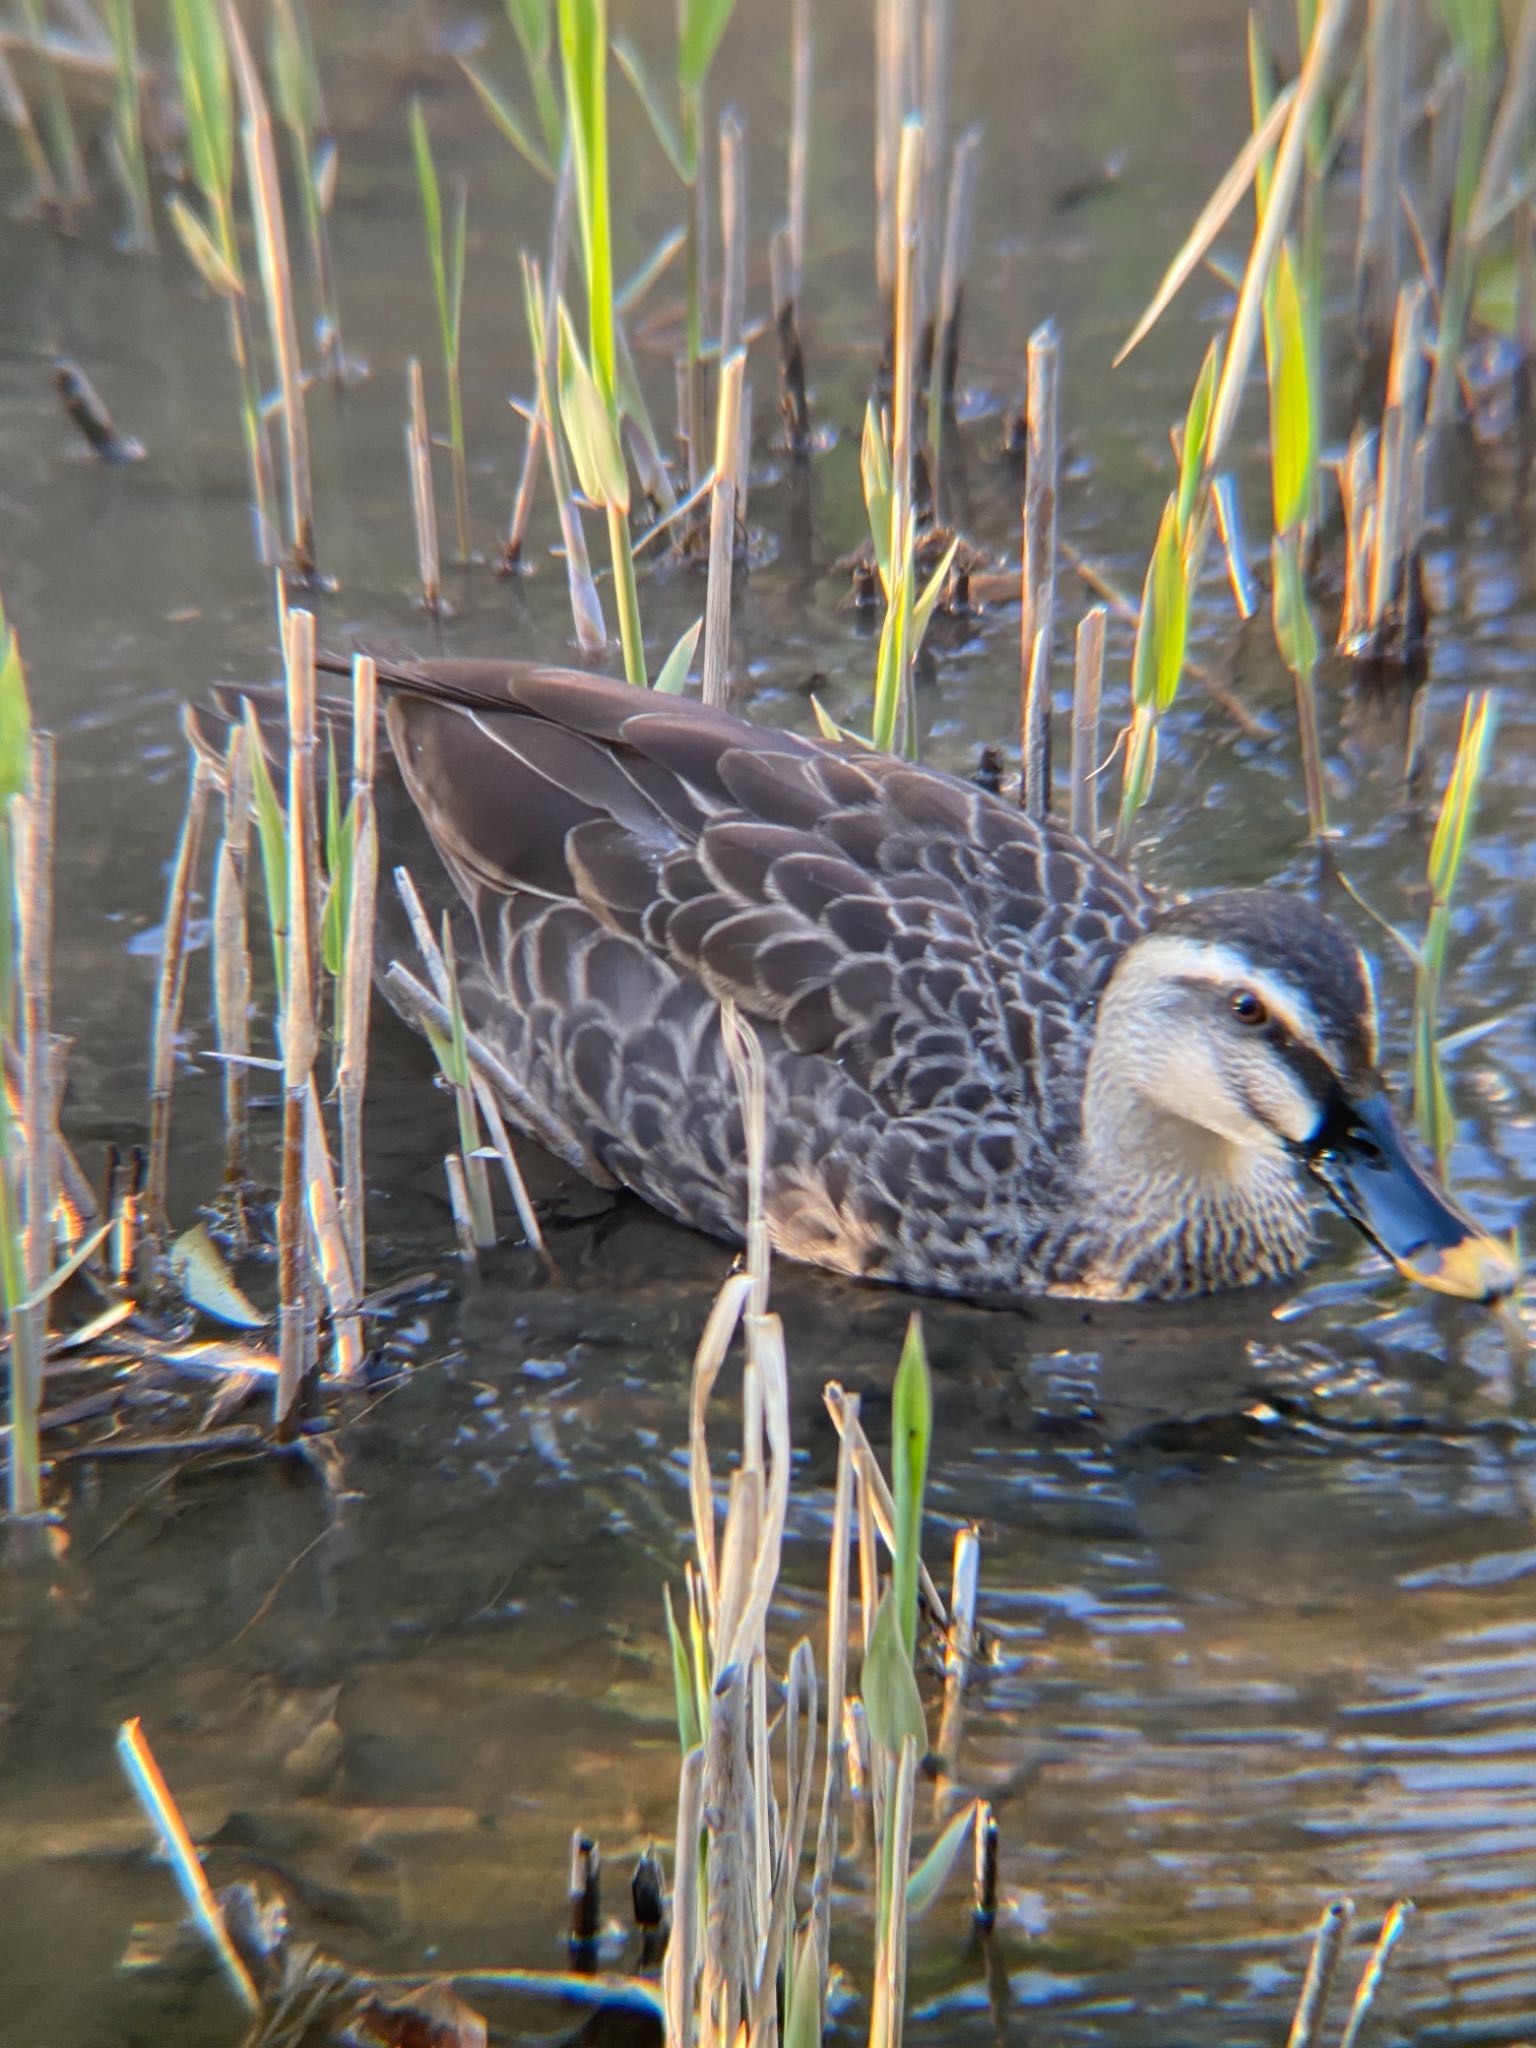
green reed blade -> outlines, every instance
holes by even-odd
[[[555,172],[549,156],[531,134],[508,99],[478,65],[460,56],[459,66],[493,124],[511,146],[541,176],[553,183]]]
[[[1181,537],[1187,534],[1199,484],[1205,465],[1205,450],[1221,359],[1221,342],[1219,336],[1209,345],[1190,400],[1181,441],[1179,482],[1177,498],[1176,524]]]
[[[651,75],[640,52],[628,38],[617,35],[613,41],[613,54],[621,72],[628,82],[647,117],[657,141],[679,181],[685,186],[693,185],[698,169],[696,149],[690,154],[662,99],[660,88]]]
[[[1311,511],[1315,474],[1317,437],[1307,321],[1304,316],[1290,240],[1282,243],[1264,298],[1264,335],[1268,382],[1273,515],[1276,533],[1285,533],[1307,520]]]
[[[893,1392],[891,1474],[895,1511],[895,1551],[892,1582],[902,1642],[909,1659],[915,1654],[922,1512],[932,1433],[932,1391],[920,1317],[914,1313],[909,1319]]]
[[[735,0],[681,0],[679,22],[678,81],[684,92],[693,93],[703,86],[726,28],[734,11]]]

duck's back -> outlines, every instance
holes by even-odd
[[[381,672],[393,688],[388,727],[408,788],[477,926],[480,953],[460,970],[467,1018],[507,1071],[516,1118],[592,1178],[624,1184],[675,1217],[728,1239],[740,1236],[746,1203],[740,1113],[720,1034],[719,999],[732,999],[763,1041],[768,1089],[768,1209],[774,1241],[788,1254],[854,1273],[980,1297],[1049,1283],[1039,1261],[1075,1143],[1094,1002],[1121,951],[1148,923],[1153,900],[1134,879],[1056,826],[1038,827],[1001,799],[945,774],[775,731],[608,681],[519,663],[451,662]]]

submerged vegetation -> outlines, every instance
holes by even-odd
[[[919,757],[922,681],[945,618],[962,627],[983,597],[1019,605],[1017,800],[1097,840],[1101,800],[1127,853],[1156,797],[1160,731],[1192,676],[1249,732],[1258,728],[1232,690],[1190,661],[1191,615],[1221,563],[1239,625],[1263,610],[1294,695],[1298,798],[1324,881],[1347,862],[1331,838],[1321,698],[1348,663],[1390,688],[1411,688],[1429,656],[1423,557],[1435,475],[1454,433],[1487,434],[1502,415],[1471,352],[1493,350],[1510,418],[1529,403],[1536,294],[1536,7],[1375,0],[1357,24],[1344,0],[1300,0],[1283,49],[1249,21],[1250,134],[1125,345],[1137,346],[1192,277],[1209,268],[1230,288],[1176,432],[1138,601],[1060,544],[1071,506],[1062,361],[1073,345],[1047,321],[1029,337],[1018,531],[981,537],[956,525],[960,336],[979,156],[974,132],[951,141],[943,5],[876,6],[878,357],[858,448],[867,540],[853,564],[858,596],[881,615],[859,733],[814,706],[829,735]],[[341,345],[347,281],[331,251],[339,164],[302,1],[171,0],[168,44],[186,143],[174,183],[146,131],[145,17],[123,0],[106,8],[100,62],[113,85],[110,155],[134,251],[155,249],[157,200],[200,281],[224,306],[259,564],[274,574],[283,702],[192,720],[187,815],[169,873],[144,1157],[112,1160],[98,1200],[58,1131],[64,1058],[50,1009],[52,741],[32,728],[17,636],[0,620],[0,994],[8,1093],[0,1128],[0,1278],[8,1340],[8,1510],[35,1527],[50,1506],[45,1435],[112,1412],[46,1411],[63,1292],[78,1370],[110,1329],[129,1360],[174,1372],[198,1314],[247,1331],[220,1361],[232,1389],[271,1393],[271,1428],[218,1422],[232,1447],[322,1461],[320,1419],[367,1381],[377,1299],[368,1295],[363,1112],[378,901],[399,891],[420,959],[390,967],[390,995],[428,1034],[453,1107],[445,1179],[465,1271],[497,1243],[492,1165],[544,1270],[554,1265],[461,1005],[453,956],[402,877],[379,874],[374,663],[357,656],[343,710],[322,703],[315,613],[295,599],[324,591],[300,305],[307,298],[317,367],[338,384],[355,372]],[[462,379],[470,189],[440,176],[427,105],[412,97],[399,140],[419,197],[424,262],[404,278],[440,351],[459,590],[526,566],[530,519],[547,475],[577,646],[597,658],[609,640],[583,518],[601,517],[623,671],[636,688],[683,689],[701,641],[704,698],[730,701],[732,580],[754,572],[745,507],[754,456],[750,287],[769,270],[784,426],[775,457],[807,470],[819,457],[805,282],[812,7],[790,10],[787,216],[764,266],[748,250],[745,135],[728,113],[711,137],[712,79],[734,0],[682,0],[669,85],[609,23],[606,0],[505,0],[522,78],[459,54],[455,88],[550,185],[551,218],[515,230],[531,383],[523,476],[503,547],[479,551]],[[769,1308],[766,1234],[756,1213],[745,1270],[727,1281],[695,1357],[688,1470],[696,1561],[668,1619],[682,1754],[666,1965],[622,1992],[664,2026],[669,2048],[817,2042],[828,2027],[841,1830],[856,1808],[876,1945],[866,1972],[871,2048],[902,2040],[908,1926],[970,1854],[982,1944],[996,1915],[996,1819],[957,1771],[968,1669],[976,1655],[976,1536],[964,1531],[948,1614],[922,1568],[922,1503],[933,1429],[927,1367],[915,1319],[895,1381],[889,1483],[843,1388],[825,1390],[838,1438],[822,1670],[805,1638],[780,1657],[774,1601],[791,1487],[792,1434],[782,1328]],[[421,1991],[296,1955],[272,1919],[213,1897],[143,1739],[129,1728],[122,1750],[261,2043],[299,2041],[294,2014],[340,2028]],[[1454,895],[1494,725],[1487,694],[1470,699],[1426,857],[1426,928],[1412,939],[1416,1116],[1444,1171],[1455,1129],[1438,1018]],[[191,1229],[170,1213],[172,1122],[197,900],[206,899],[226,1176]],[[91,203],[88,162],[40,0],[23,9],[39,114],[13,80],[2,95],[41,210],[63,222]],[[682,216],[627,286],[617,277],[608,90],[616,69],[639,97]],[[445,612],[425,378],[409,363],[406,465],[423,609]],[[683,273],[669,453],[628,335],[643,300],[679,256]],[[1328,217],[1355,141],[1363,152],[1355,242],[1360,349],[1345,363],[1327,323]],[[669,572],[707,565],[700,619],[669,650],[646,630],[651,562],[670,550]],[[1076,625],[1069,772],[1052,765],[1068,619],[1064,559],[1103,597]],[[741,1453],[723,1483],[707,1450],[717,1377],[741,1339]],[[1262,375],[1268,535],[1250,550],[1240,515],[1240,428],[1258,429]],[[1322,1929],[1293,2039],[1314,2042],[1346,1923],[1337,1909]],[[760,1170],[765,1133],[753,1038],[734,1039],[749,1158]],[[1397,27],[1417,14],[1438,68],[1412,119]],[[1395,1908],[1345,2030],[1356,2041],[1403,1919]],[[235,1276],[254,1250],[275,1268],[275,1316],[252,1307]],[[258,1122],[250,1083],[276,1076],[276,1130]],[[295,282],[285,212],[301,220],[311,278]],[[1123,673],[1105,655],[1110,612],[1130,630]],[[534,1973],[478,1971],[482,1986],[535,1989]],[[942,1720],[930,1734],[929,1652],[942,1669]],[[927,1772],[941,1787],[933,1829],[916,1815]],[[1231,271],[1216,250],[1224,234],[1247,247]],[[289,142],[284,186],[268,96]]]

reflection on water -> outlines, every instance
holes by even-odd
[[[1536,2003],[1536,1688],[1530,1438],[1510,1422],[1498,1336],[1470,1313],[1404,1291],[1331,1224],[1324,1259],[1283,1322],[1270,1296],[1164,1311],[926,1309],[938,1384],[934,1561],[961,1520],[980,1522],[993,1660],[977,1682],[961,1767],[1002,1818],[1005,1912],[991,1958],[972,1951],[960,1902],[940,1906],[918,1935],[911,2009],[920,2037],[991,2037],[988,1983],[1007,1986],[1019,2034],[1122,2043],[1273,2041],[1324,1898],[1347,1889],[1371,1928],[1397,1894],[1420,1908],[1387,1990],[1388,2026],[1421,2040],[1515,2040]],[[627,1205],[552,1184],[565,1289],[540,1288],[513,1251],[409,1335],[430,1365],[356,1406],[330,1470],[98,1464],[73,1471],[68,1550],[51,1578],[9,1584],[0,1618],[0,2040],[109,2047],[231,2039],[230,2014],[198,1965],[128,1978],[114,1973],[134,1924],[174,1913],[109,1756],[113,1723],[139,1712],[222,1879],[277,1873],[307,1934],[382,1969],[558,1958],[569,1828],[596,1830],[613,1869],[670,1829],[675,1747],[659,1587],[684,1559],[687,1360],[726,1256]],[[84,1146],[138,1130],[157,909],[182,790],[175,707],[212,679],[271,667],[269,599],[253,570],[221,325],[169,256],[159,269],[6,222],[0,521],[5,599],[29,654],[40,715],[62,733],[59,1013],[76,1040],[69,1122]],[[1205,332],[1201,292],[1114,378],[1103,367],[1237,139],[1243,116],[1241,29],[1216,0],[1150,10],[1119,0],[956,10],[956,106],[988,124],[959,500],[975,535],[1009,542],[1018,480],[992,453],[1032,321],[1054,311],[1065,334],[1066,536],[1134,586],[1167,488],[1162,426],[1180,413]],[[1532,1040],[1536,586],[1517,479],[1492,461],[1462,475],[1430,568],[1437,615],[1424,776],[1405,788],[1406,699],[1329,680],[1330,793],[1351,881],[1387,917],[1416,923],[1427,825],[1466,686],[1503,682],[1502,723],[1458,921],[1446,1026],[1507,1019],[1455,1060],[1459,1184],[1494,1228],[1517,1221],[1536,1171],[1536,1052]],[[315,405],[322,555],[342,584],[322,623],[336,643],[355,625],[420,644],[399,444],[403,358],[432,340],[399,107],[409,85],[434,94],[443,161],[472,175],[468,369],[476,515],[489,546],[521,453],[504,397],[527,373],[509,335],[517,241],[542,239],[545,197],[482,130],[420,34],[428,9],[345,6],[325,28],[344,157],[338,227],[349,344],[375,365],[371,383]],[[775,542],[739,604],[742,692],[765,719],[804,721],[808,686],[854,715],[873,659],[832,566],[861,533],[856,432],[871,358],[867,107],[825,88],[816,137],[808,336],[820,418],[842,437],[806,478],[761,447],[751,517]],[[1243,736],[1192,686],[1169,725],[1146,860],[1166,883],[1306,878],[1286,688],[1261,629],[1239,634],[1214,582],[1194,624],[1197,657],[1236,688],[1264,728]],[[781,1271],[802,1456],[784,1627],[816,1625],[833,1456],[819,1389],[830,1372],[863,1392],[879,1439],[906,1303]],[[439,1260],[449,1236],[437,1165],[448,1118],[416,1047],[385,1021],[374,1076],[370,1161],[379,1278]],[[1016,717],[1016,616],[1002,608],[939,657],[923,697],[930,756],[964,767]],[[776,209],[785,61],[778,10],[746,7],[726,44],[726,85],[749,109],[758,247]],[[521,586],[460,579],[451,651],[564,649],[564,579],[549,566]],[[150,462],[111,474],[74,456],[34,351],[61,344],[81,358]],[[185,1214],[218,1177],[214,1075],[189,1072],[178,1104],[178,1199]],[[846,0],[816,11],[827,80],[865,75],[866,10]],[[697,613],[698,583],[665,568],[645,588],[646,619],[663,649]],[[628,181],[630,259],[670,222],[675,196],[651,170]],[[1124,181],[1066,214],[1048,200],[1123,147]],[[1384,959],[1385,1035],[1402,1065],[1406,976]]]

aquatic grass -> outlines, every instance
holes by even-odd
[[[1319,841],[1328,829],[1316,703],[1315,675],[1319,644],[1305,585],[1304,562],[1316,491],[1318,425],[1315,415],[1315,378],[1309,340],[1312,324],[1304,310],[1290,243],[1282,243],[1264,295],[1264,336],[1269,405],[1271,489],[1274,532],[1272,551],[1273,622],[1276,642],[1294,681],[1310,836]]]
[[[536,139],[519,113],[479,65],[460,55],[459,65],[493,123],[514,149],[541,175],[553,181],[564,150],[564,113],[554,75],[554,8],[550,0],[505,0],[507,16],[519,46],[533,100],[541,139]]]
[[[218,0],[170,0],[172,39],[186,127],[188,167],[202,203],[202,213],[180,194],[172,195],[167,207],[183,248],[207,287],[225,303],[230,354],[236,371],[242,427],[250,479],[257,558],[266,567],[277,561],[273,474],[259,373],[255,358],[234,200],[234,103],[229,54]]]
[[[129,212],[123,246],[137,253],[154,253],[156,246],[153,208],[143,135],[141,71],[134,0],[106,0],[106,17],[112,40],[115,70],[112,145]]]
[[[272,0],[269,62],[278,113],[288,133],[296,183],[299,191],[317,310],[314,329],[327,373],[338,383],[345,382],[353,369],[345,355],[334,261],[330,242],[329,219],[336,189],[339,160],[336,142],[328,133],[325,106],[311,35],[308,8],[295,0]]]
[[[1027,444],[1023,512],[1021,640],[1022,676],[1020,727],[1023,805],[1027,815],[1040,821],[1049,813],[1051,794],[1051,679],[1055,616],[1055,593],[1059,483],[1059,342],[1053,322],[1044,323],[1030,335],[1027,352]]]
[[[1460,88],[1455,166],[1445,230],[1445,256],[1439,320],[1429,398],[1429,422],[1436,428],[1451,420],[1459,401],[1460,361],[1475,278],[1476,242],[1472,230],[1493,113],[1496,71],[1503,37],[1499,9],[1490,0],[1441,0],[1439,9],[1449,41]]]
[[[1443,1072],[1439,1026],[1439,1001],[1450,934],[1451,903],[1465,855],[1479,789],[1489,759],[1494,731],[1493,693],[1481,690],[1465,701],[1457,748],[1438,813],[1427,862],[1429,906],[1423,937],[1415,954],[1414,1043],[1414,1100],[1418,1127],[1444,1178],[1448,1177],[1449,1156],[1455,1133],[1455,1118]]]
[[[684,345],[680,373],[682,400],[680,428],[687,449],[689,494],[697,493],[702,483],[706,437],[706,408],[704,394],[705,312],[708,295],[706,200],[703,148],[705,100],[709,76],[721,42],[735,10],[735,0],[678,0],[674,77],[677,117],[674,122],[636,47],[623,38],[615,39],[614,55],[650,121],[654,135],[683,189],[685,213]],[[561,0],[562,20],[573,0]]]
[[[342,1222],[358,1297],[366,1290],[366,1249],[363,1123],[375,948],[378,841],[374,797],[377,745],[377,679],[374,659],[359,653],[353,663],[351,787],[345,837],[348,860],[340,873],[332,862],[332,892],[340,890],[344,906],[338,918],[340,951],[335,971],[338,977],[335,1088],[338,1106]]]
[[[733,573],[738,517],[739,468],[745,351],[738,348],[723,362],[716,427],[716,445],[710,497],[710,518],[702,686],[704,703],[723,707],[729,702],[729,655]]]
[[[606,512],[626,676],[641,688],[647,681],[629,517],[629,483],[622,438],[609,179],[607,80],[609,38],[607,0],[559,0],[558,19],[567,126],[574,167],[578,226],[587,290],[587,331],[584,351],[568,318],[561,314],[559,346],[560,412],[583,491]]]
[[[66,218],[90,205],[91,192],[60,66],[49,40],[40,0],[20,0],[20,13],[32,49],[41,64],[44,117],[51,154],[51,182],[57,208]]]
[[[550,287],[546,292],[538,263],[524,253],[521,259],[523,296],[537,383],[537,414],[548,459],[562,536],[568,594],[578,646],[589,656],[601,653],[607,646],[607,630],[599,595],[591,573],[584,532],[569,480],[557,391],[560,285],[566,250],[565,224],[572,183],[570,172],[562,172],[552,233]]]
[[[458,180],[451,230],[445,230],[441,189],[420,98],[412,98],[409,119],[409,131],[423,217],[427,253],[437,319],[448,411],[457,547],[461,562],[471,557],[467,465],[461,379],[462,321],[467,253],[467,184]]]

